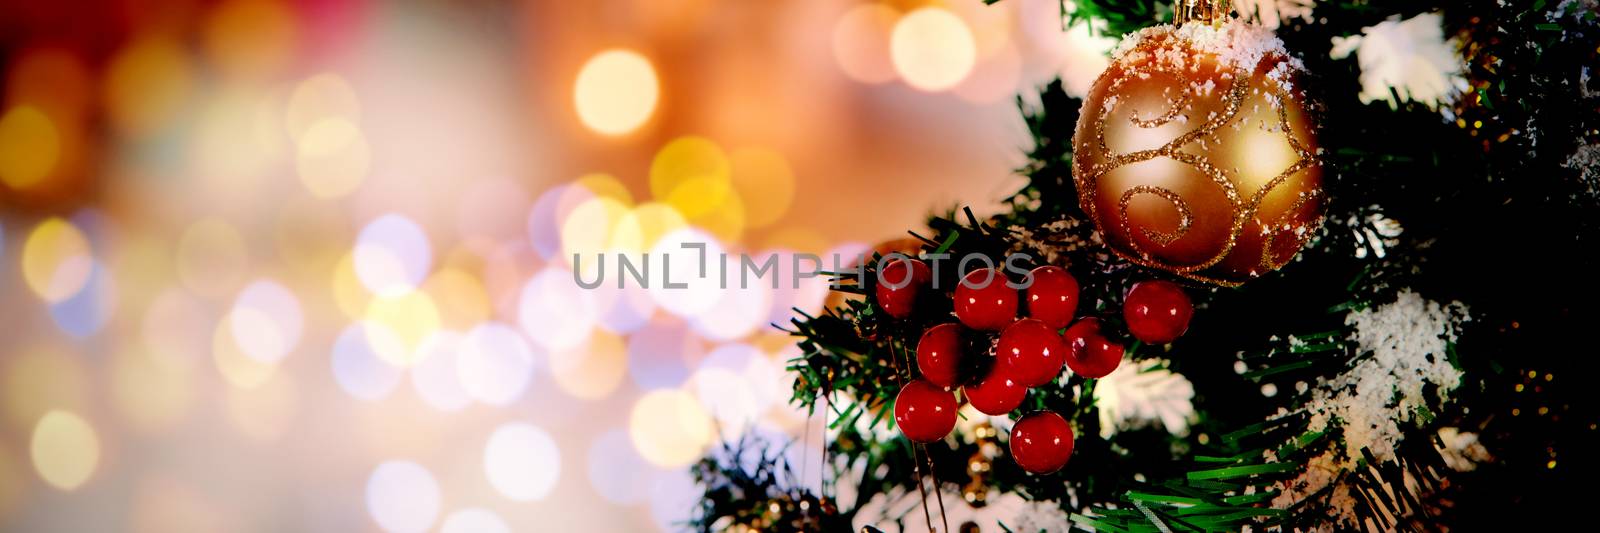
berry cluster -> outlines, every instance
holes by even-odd
[[[1031,283],[1021,290],[1014,288],[1001,269],[989,268],[970,271],[953,291],[955,321],[933,325],[923,333],[916,346],[916,365],[922,377],[903,386],[895,401],[895,421],[901,432],[913,442],[925,443],[944,439],[954,428],[959,407],[956,390],[978,411],[994,416],[1008,415],[1022,404],[1030,388],[1055,382],[1065,367],[1083,378],[1101,378],[1116,370],[1124,356],[1124,344],[1103,332],[1100,318],[1077,316],[1080,288],[1075,278],[1062,267],[1042,266],[1030,271]],[[1167,281],[1147,281],[1136,284],[1125,297],[1123,316],[1131,336],[1148,344],[1168,344],[1183,334],[1193,314],[1193,305],[1180,287]],[[1010,451],[1017,464],[1029,472],[1043,474],[1061,469],[1071,454],[1074,436],[1069,423],[1057,413],[1042,411],[1023,415],[1011,429]],[[885,278],[904,282],[877,284],[877,304],[893,318],[903,319],[913,314],[932,277],[926,263],[914,259],[893,261],[884,267]],[[1026,317],[1019,317],[1019,307],[1025,306]]]

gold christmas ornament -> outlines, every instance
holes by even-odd
[[[1266,29],[1227,17],[1227,4],[1206,0],[1179,0],[1175,8],[1179,25],[1150,27],[1127,37],[1114,53],[1112,63],[1093,85],[1085,101],[1074,137],[1074,176],[1081,204],[1112,250],[1131,262],[1203,281],[1231,287],[1278,268],[1290,261],[1317,229],[1323,208],[1322,177],[1316,118],[1302,82],[1306,72],[1302,63],[1285,52],[1282,42]]]

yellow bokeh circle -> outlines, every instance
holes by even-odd
[[[660,88],[655,70],[648,59],[634,51],[617,49],[602,52],[589,59],[582,67],[576,79],[574,89],[574,105],[580,121],[591,130],[609,136],[623,135],[637,129],[649,119],[658,104]]]
[[[632,209],[618,221],[609,248],[621,252],[637,254],[648,251],[662,236],[688,226],[688,221],[676,209],[666,203],[656,202],[647,202]],[[641,259],[635,256],[634,260]]]
[[[590,338],[587,343],[574,349],[558,351],[551,354],[550,366],[557,385],[565,392],[577,398],[593,400],[606,397],[618,388],[627,371],[627,347],[621,336],[596,331]]]
[[[651,463],[664,468],[676,468],[685,466],[697,460],[714,437],[711,419],[692,395],[681,390],[665,389],[651,392],[640,398],[635,404],[631,412],[629,428],[632,442],[641,456]]]
[[[378,356],[393,365],[403,367],[413,365],[417,360],[417,349],[428,336],[440,328],[442,319],[432,299],[425,291],[412,291],[398,296],[376,297],[371,300],[361,323],[364,328],[383,328],[399,343],[394,347],[379,346],[384,343],[374,343],[373,347]],[[368,338],[381,338],[387,333],[369,330]]]
[[[687,136],[672,141],[662,148],[653,159],[649,174],[650,190],[655,199],[669,203],[687,219],[692,219],[710,212],[723,205],[733,191],[731,181],[731,165],[726,154],[716,143],[703,137]]]
[[[357,95],[351,85],[342,77],[333,73],[322,73],[310,77],[297,84],[288,100],[284,125],[291,139],[299,141],[318,121],[329,118],[340,118],[352,123],[359,123],[361,108]]]
[[[49,176],[60,158],[62,149],[60,133],[51,118],[38,108],[24,105],[11,108],[0,116],[0,182],[13,189],[27,189],[39,183]]]
[[[897,22],[891,34],[890,47],[892,59],[896,70],[907,84],[916,89],[933,92],[953,88],[969,75],[977,61],[977,44],[970,29],[963,20],[948,10],[937,7],[923,7],[908,13]]]
[[[31,443],[31,456],[36,471],[47,484],[59,490],[70,491],[80,487],[91,477],[99,463],[100,455],[100,442],[93,427],[81,417],[69,411],[54,410],[45,414],[34,427]]]
[[[24,280],[32,291],[47,302],[56,303],[72,297],[84,288],[93,273],[94,261],[88,239],[75,225],[61,218],[50,218],[36,226],[29,235],[23,247],[22,264]]]
[[[371,157],[370,148],[363,133],[355,123],[348,119],[339,117],[331,117],[314,122],[297,141],[296,167],[302,183],[312,194],[320,198],[336,198],[349,194],[358,188],[364,180],[369,169]]]
[[[481,281],[477,278],[459,269],[447,267],[437,271],[423,282],[421,289],[432,301],[437,310],[442,326],[463,330],[489,319],[492,310],[488,296]]]

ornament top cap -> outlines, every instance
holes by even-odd
[[[1191,22],[1197,22],[1214,25],[1219,25],[1229,17],[1231,10],[1230,0],[1175,0],[1174,5],[1174,25],[1181,25]]]

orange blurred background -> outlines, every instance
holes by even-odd
[[[641,0],[571,2],[288,0],[32,2],[0,0],[0,302],[0,529],[8,531],[324,531],[678,530],[698,494],[685,469],[719,442],[753,431],[784,444],[797,463],[815,451],[825,422],[788,407],[790,340],[767,324],[822,307],[826,287],[814,279],[797,288],[581,291],[571,284],[572,253],[640,253],[695,238],[732,253],[853,253],[919,225],[929,211],[963,205],[989,210],[1023,182],[1013,174],[1029,141],[1014,99],[1059,76],[1077,94],[1104,68],[1109,38],[1061,26],[1055,0],[1005,2]]]

